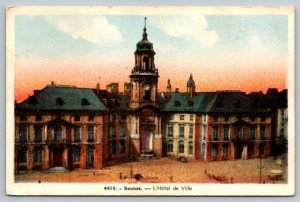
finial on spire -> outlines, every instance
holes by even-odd
[[[146,29],[147,31],[146,27],[146,23],[147,17],[145,17],[144,20],[144,24],[143,35],[143,39],[144,41],[149,40],[147,38],[147,34]]]

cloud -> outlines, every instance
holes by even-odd
[[[117,43],[122,41],[122,37],[117,27],[112,24],[110,24],[105,16],[52,16],[45,19],[58,30],[68,34],[72,36],[72,38],[76,39],[80,38],[96,44],[111,43]]]
[[[196,15],[198,16],[192,15],[194,16],[171,16],[155,17],[151,17],[151,19],[150,23],[154,26],[160,29],[167,34],[172,37],[181,37],[192,40],[195,40],[202,43],[204,45],[208,47],[213,47],[218,41],[218,35],[216,31],[210,30],[208,30],[208,25],[207,21],[205,17],[201,15]]]

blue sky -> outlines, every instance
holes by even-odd
[[[155,63],[160,72],[159,89],[164,90],[169,77],[174,88],[178,87],[183,91],[190,73],[193,73],[198,91],[230,90],[255,91],[265,91],[270,87],[285,88],[287,84],[288,38],[288,15],[197,15],[147,15],[147,22],[148,39],[153,43],[156,52]],[[59,83],[89,87],[94,87],[100,76],[102,87],[111,82],[120,82],[129,81],[128,76],[134,64],[134,53],[137,42],[141,40],[145,16],[139,15],[19,15],[15,17],[16,83],[21,86],[28,85],[28,89],[41,88],[53,80]],[[46,78],[38,83],[30,83],[35,79],[33,75]],[[23,78],[29,71],[32,77]]]

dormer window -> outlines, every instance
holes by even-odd
[[[181,106],[181,105],[180,101],[177,101],[177,99],[174,103],[175,106],[177,107]]]
[[[82,98],[81,103],[81,105],[85,106],[90,105],[90,104],[87,98]]]
[[[188,101],[188,107],[193,107],[194,103],[193,101]]]
[[[56,104],[57,106],[61,106],[65,104],[64,100],[62,98],[58,97],[57,99],[56,97]]]

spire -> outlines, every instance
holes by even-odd
[[[143,36],[142,34],[143,38],[143,41],[149,40],[147,38],[147,34],[146,30],[147,32],[146,23],[147,17],[144,18],[144,23]]]
[[[166,92],[171,92],[172,91],[172,87],[170,81],[170,79],[168,79],[167,82]]]

